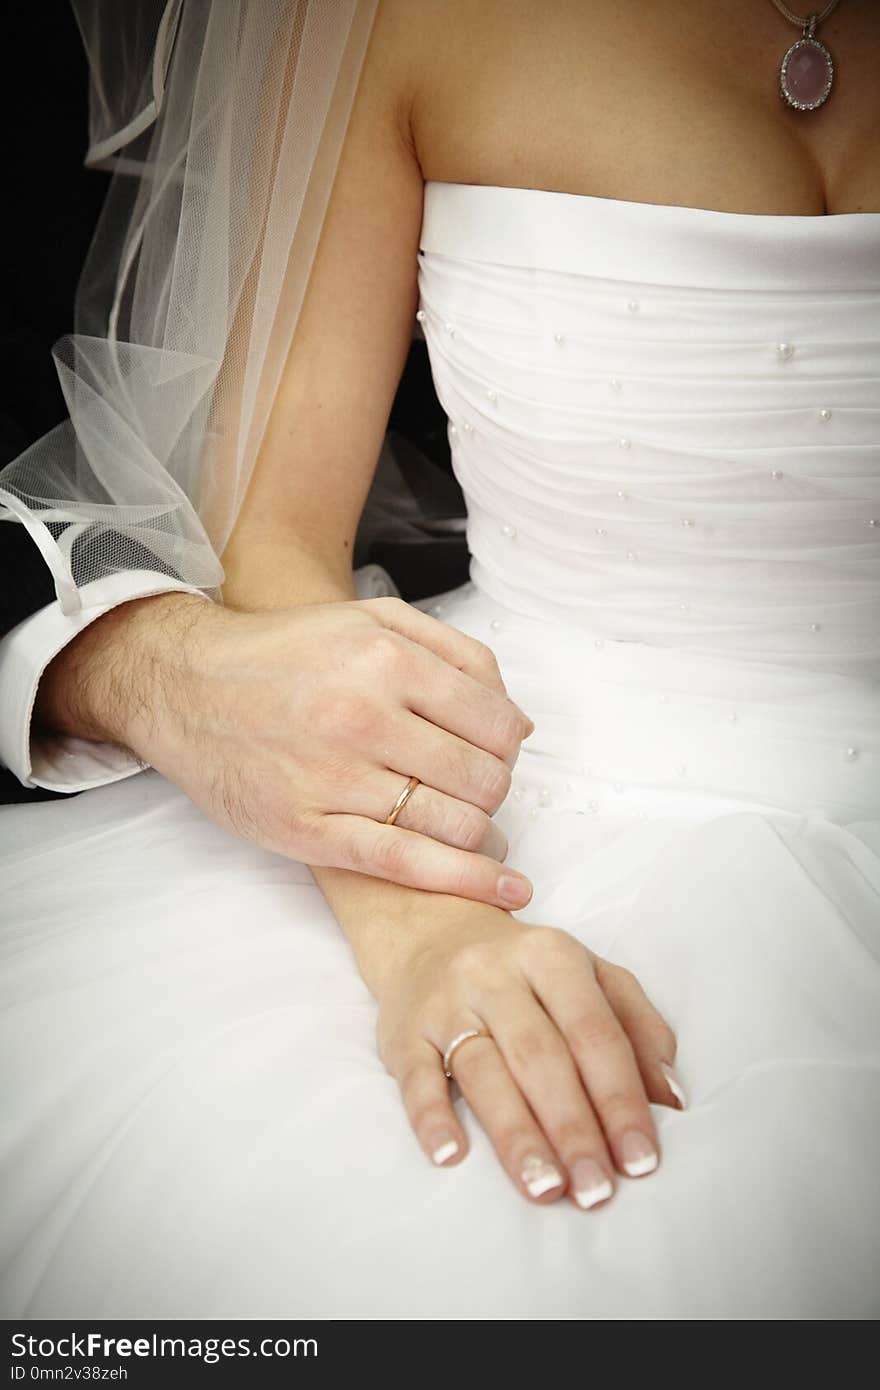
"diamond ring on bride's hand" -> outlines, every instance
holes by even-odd
[[[524,922],[489,906],[438,898],[418,907],[418,931],[402,930],[374,990],[380,1008],[376,1035],[382,1060],[398,1082],[411,1125],[426,1155],[436,1166],[454,1166],[467,1152],[467,1135],[448,1082],[454,1080],[469,1111],[484,1130],[507,1174],[526,1198],[546,1204],[566,1194],[584,1211],[612,1198],[618,1175],[643,1179],[660,1166],[660,1144],[652,1105],[683,1108],[684,1095],[674,1070],[676,1036],[630,971],[600,957],[565,930]],[[480,1047],[464,1045],[483,1038]]]
[[[482,1028],[476,1028],[463,1031],[456,1035],[448,1045],[443,1054],[443,1068],[447,1079],[454,1079],[454,1074],[451,1069],[451,1060],[454,1053],[462,1044],[474,1038],[481,1037],[492,1038],[489,1030]]]

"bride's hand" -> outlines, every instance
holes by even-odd
[[[468,1144],[452,1103],[441,1055],[459,1033],[484,1027],[492,1036],[471,1038],[456,1049],[449,1065],[470,1108],[485,1129],[506,1172],[525,1197],[553,1200],[567,1191],[583,1209],[612,1196],[616,1170],[634,1178],[653,1171],[659,1160],[659,1142],[648,1101],[674,1106],[684,1098],[672,1068],[677,1039],[631,972],[599,957],[562,929],[524,924],[498,910],[459,905],[460,924],[443,923],[441,931],[413,929],[413,943],[384,977],[379,991],[378,1045],[384,1063],[399,1084],[409,1119],[423,1150],[437,1164],[462,1159]]]
[[[398,599],[328,602],[277,611],[240,613],[188,594],[170,593],[124,603],[88,627],[54,661],[40,683],[36,720],[44,729],[122,744],[177,784],[212,818],[250,840],[315,866],[352,869],[403,885],[517,908],[529,901],[532,886],[524,876],[505,866],[506,840],[491,818],[506,796],[520,744],[534,726],[506,694],[494,656],[486,646]],[[393,826],[382,823],[412,776],[421,780]]]

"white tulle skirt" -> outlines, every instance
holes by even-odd
[[[7,1317],[634,1318],[872,1318],[880,1309],[880,812],[859,760],[836,748],[836,731],[868,719],[867,692],[826,682],[820,692],[765,668],[760,676],[584,640],[507,612],[471,584],[444,598],[441,616],[495,646],[509,690],[537,721],[499,820],[511,839],[510,861],[535,879],[536,897],[521,917],[565,927],[599,953],[632,969],[678,1035],[678,1065],[689,1096],[685,1112],[654,1106],[663,1158],[651,1177],[620,1181],[614,1200],[585,1214],[566,1200],[538,1208],[517,1194],[460,1095],[456,1101],[473,1147],[460,1167],[436,1170],[422,1154],[374,1046],[375,1005],[307,868],[242,844],[211,824],[172,786],[152,772],[66,801],[2,811],[2,1309]]]

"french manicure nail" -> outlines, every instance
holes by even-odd
[[[620,1142],[620,1151],[623,1169],[629,1177],[637,1177],[650,1173],[658,1166],[658,1155],[652,1143],[639,1131],[631,1130],[624,1134]]]
[[[538,1155],[530,1155],[524,1160],[521,1171],[522,1180],[531,1196],[537,1197],[552,1189],[563,1185],[563,1178],[555,1167]]]
[[[670,1090],[675,1098],[679,1103],[680,1109],[685,1109],[687,1104],[686,1095],[681,1081],[673,1067],[667,1063],[661,1062],[660,1065],[668,1084]]]
[[[604,1170],[593,1159],[579,1159],[571,1167],[571,1176],[572,1194],[578,1206],[585,1210],[600,1202],[609,1199],[613,1194],[613,1185]]]
[[[459,1146],[456,1140],[450,1139],[439,1144],[432,1154],[432,1161],[438,1165],[443,1165],[448,1159],[452,1157],[458,1152]]]
[[[529,881],[523,877],[506,874],[498,878],[497,889],[499,899],[507,906],[513,908],[519,908],[525,906],[532,896],[532,887]]]

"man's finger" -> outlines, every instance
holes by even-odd
[[[389,826],[367,818],[341,813],[329,813],[324,817],[323,831],[308,862],[350,869],[407,886],[484,902],[509,911],[524,907],[532,897],[533,887],[525,876],[485,855],[453,848],[429,837],[396,825]]]
[[[419,644],[491,690],[507,697],[507,693],[494,653],[486,645],[425,613],[402,600],[393,598],[362,600],[362,606],[372,612],[383,625]],[[519,710],[525,722],[533,729],[533,723],[523,711]]]

